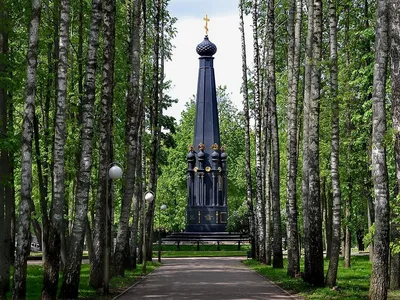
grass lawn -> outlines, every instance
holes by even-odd
[[[99,294],[89,285],[90,265],[88,264],[82,264],[81,273],[81,277],[79,289],[79,299],[83,299],[87,300],[92,299],[99,299],[103,300],[108,299],[112,299],[117,295],[126,289],[141,278],[141,265],[138,265],[136,270],[131,270],[125,271],[125,277],[113,277],[110,281],[110,295],[106,297],[102,295],[101,290]],[[27,274],[27,300],[33,300],[40,299],[43,281],[43,267],[40,265],[28,265]],[[146,270],[149,273],[156,269],[160,264],[153,262],[148,262]],[[62,274],[60,274],[59,285],[59,291],[62,283]],[[11,292],[6,296],[11,300]]]
[[[284,260],[285,269],[274,269],[270,266],[262,265],[253,260],[246,260],[244,263],[272,281],[276,283],[286,290],[299,294],[306,299],[338,299],[357,300],[368,299],[369,284],[371,269],[371,264],[368,256],[353,256],[351,261],[352,265],[350,269],[343,269],[343,260],[342,258],[339,264],[338,277],[337,281],[338,291],[332,291],[329,287],[321,288],[316,288],[304,283],[301,278],[296,279],[288,277],[286,274],[287,259]],[[389,300],[400,299],[400,291],[389,292]],[[328,267],[329,261],[325,259],[325,275]]]
[[[113,277],[110,281],[110,295],[107,297],[102,295],[102,290],[97,292],[89,285],[90,264],[82,264],[80,285],[79,290],[79,299],[90,300],[98,299],[102,300],[111,299],[129,287],[141,278],[141,265],[138,265],[136,270],[127,270],[124,277]],[[237,251],[237,245],[220,245],[220,250],[217,252],[217,245],[200,245],[200,251],[197,251],[197,245],[181,245],[178,252],[176,245],[162,245],[162,258],[173,257],[189,257],[212,256],[246,256],[249,246],[245,245],[241,246],[241,250]],[[27,300],[40,299],[43,281],[43,269],[42,265],[28,265],[27,274]],[[156,269],[159,265],[157,262],[158,249],[155,244],[153,255],[153,262],[148,262],[147,267],[147,272],[149,273]],[[62,272],[59,281],[59,291],[62,283]],[[35,252],[33,256],[41,256],[41,252]],[[11,292],[6,295],[11,299]]]

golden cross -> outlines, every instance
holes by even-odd
[[[208,17],[208,15],[206,15],[205,18],[202,19],[206,22],[206,25],[204,27],[206,31],[206,35],[208,35],[208,23],[210,20]]]

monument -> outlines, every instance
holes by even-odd
[[[196,113],[194,137],[194,146],[190,146],[187,156],[187,189],[186,232],[225,232],[228,214],[227,197],[227,188],[226,167],[227,156],[224,145],[221,148],[220,138],[219,123],[214,70],[213,65],[214,55],[217,51],[216,45],[211,42],[208,37],[208,17],[203,18],[206,22],[205,28],[206,32],[204,40],[195,48],[199,56],[199,66],[196,102]]]

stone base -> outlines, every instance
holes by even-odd
[[[227,220],[228,216],[228,208],[225,206],[193,206],[187,207],[186,226],[186,232],[222,232],[226,231]]]

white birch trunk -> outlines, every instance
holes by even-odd
[[[256,256],[261,262],[265,262],[265,216],[263,196],[262,156],[261,133],[261,125],[262,121],[261,114],[262,111],[260,91],[260,56],[258,38],[258,1],[256,0],[253,3],[252,13],[253,25],[253,47],[254,51],[253,55],[254,67],[254,82],[255,112],[256,116],[255,119],[256,159],[256,223],[256,231],[257,247]]]
[[[382,0],[378,0],[376,22],[375,45],[375,59],[373,83],[372,106],[373,129],[372,136],[372,175],[374,184],[375,206],[375,225],[374,248],[374,257],[371,276],[369,294],[369,299],[374,300],[381,300],[387,298],[387,292],[389,284],[388,268],[389,262],[389,194],[386,158],[386,150],[384,138],[386,131],[386,112],[385,97],[388,51],[388,17],[389,9],[387,1]]]
[[[399,1],[392,0],[390,1],[389,16],[389,34],[391,64],[390,66],[391,70],[392,104],[392,124],[395,134],[395,143],[394,147],[396,167],[397,193],[399,191],[400,183],[400,5]],[[392,253],[391,259],[390,276],[390,289],[400,289],[400,253]],[[392,222],[391,234],[393,242],[400,238],[399,224],[396,222]],[[396,195],[397,201],[398,206],[398,195]],[[393,215],[393,217],[398,217],[398,215]]]
[[[286,205],[287,221],[288,266],[287,275],[293,277],[300,273],[300,265],[299,248],[298,233],[299,235],[298,224],[297,193],[297,182],[296,184],[298,163],[297,158],[298,154],[297,147],[298,143],[297,134],[297,123],[298,88],[299,74],[301,26],[302,14],[302,0],[291,0],[290,4],[288,26],[289,41],[288,60],[288,129],[287,156],[287,201]]]
[[[326,284],[331,287],[335,286],[336,282],[339,259],[341,238],[341,195],[339,175],[339,100],[337,96],[338,94],[338,72],[337,49],[337,27],[336,4],[336,0],[330,0],[329,6],[330,17],[329,15],[330,25],[330,91],[332,107],[332,129],[331,152],[331,172],[333,196],[333,208],[331,253],[328,271],[326,280]]]
[[[247,64],[246,45],[245,40],[244,19],[243,21],[244,13],[244,0],[239,0],[240,20],[241,43],[242,63],[242,85],[243,101],[245,124],[245,147],[246,155],[245,153],[246,161],[246,199],[248,207],[249,213],[249,225],[251,244],[252,258],[255,258],[255,241],[256,237],[255,235],[254,212],[251,171],[251,159],[250,136],[250,126],[249,103],[248,83],[247,70]]]
[[[32,150],[33,128],[33,123],[35,104],[36,78],[37,74],[38,43],[39,33],[39,27],[42,5],[41,0],[31,0],[31,16],[29,26],[29,37],[27,57],[27,76],[25,96],[24,114],[22,127],[21,168],[21,196],[19,208],[18,227],[16,234],[16,256],[14,266],[13,289],[12,296],[13,300],[22,300],[26,299],[27,257],[29,255],[30,247],[30,229],[31,213],[29,205],[32,195]]]

